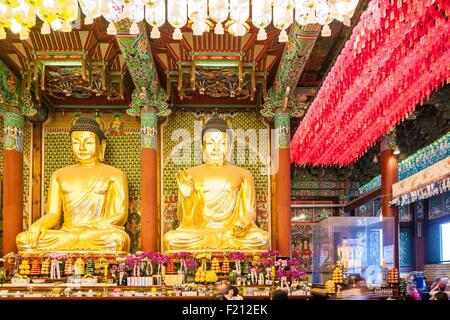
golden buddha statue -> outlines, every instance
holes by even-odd
[[[204,164],[184,170],[177,175],[178,191],[178,211],[179,225],[177,229],[164,233],[164,248],[169,251],[186,250],[214,250],[218,251],[239,250],[254,251],[268,249],[269,245],[269,234],[255,225],[256,209],[255,189],[253,176],[248,170],[226,163],[230,139],[228,126],[225,121],[214,115],[205,125],[202,131]]]
[[[46,214],[30,226],[29,230],[18,235],[16,241],[19,252],[28,253],[38,253],[58,251],[108,253],[123,253],[129,251],[130,239],[123,227],[127,220],[128,210],[128,186],[126,174],[118,169],[103,163],[106,142],[104,134],[97,122],[93,119],[81,118],[71,127],[70,134],[73,152],[78,163],[55,171],[51,178],[48,193],[48,200]],[[61,229],[54,229],[63,221]]]

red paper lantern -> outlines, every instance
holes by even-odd
[[[327,77],[294,136],[291,145],[291,160],[297,164],[328,165],[349,165],[364,154],[383,135],[414,111],[415,107],[429,97],[432,91],[444,84],[450,76],[450,23],[449,19],[450,1],[421,1],[417,0],[409,1],[373,0],[361,18]]]

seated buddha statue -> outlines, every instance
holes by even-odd
[[[202,131],[204,164],[181,171],[177,176],[178,192],[178,213],[179,226],[174,230],[166,232],[164,236],[164,248],[169,251],[186,250],[213,250],[217,251],[238,250],[245,250],[252,251],[268,249],[269,245],[269,233],[261,229],[255,224],[256,210],[255,188],[253,176],[248,170],[226,163],[231,135],[225,121],[214,115],[205,125]]]
[[[129,251],[130,241],[129,237],[124,230],[128,212],[128,187],[126,174],[118,169],[103,163],[106,142],[104,134],[97,122],[93,119],[81,118],[72,126],[69,133],[73,152],[78,163],[59,169],[52,174],[49,186],[46,214],[30,226],[28,231],[20,233],[16,239],[17,247],[20,253],[38,253],[58,251],[105,253],[123,253]]]

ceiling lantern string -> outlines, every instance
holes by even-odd
[[[187,23],[187,0],[168,0],[168,21],[171,26],[175,28],[173,35],[173,40],[181,40],[182,38],[181,28]]]
[[[151,1],[147,1],[145,5],[145,19],[150,26],[152,26],[151,35],[150,33],[151,38],[160,38],[160,33],[159,28],[164,24],[165,20],[165,0],[153,0]],[[139,0],[133,0],[136,1],[141,1]]]
[[[6,39],[6,29],[20,36],[22,40],[28,39],[30,29],[37,24],[36,16],[42,21],[41,34],[48,34],[53,31],[71,32],[74,23],[78,18],[79,6],[84,16],[84,24],[88,25],[93,23],[94,19],[102,16],[108,21],[107,34],[116,36],[117,32],[115,24],[121,20],[128,19],[131,23],[129,34],[139,34],[139,23],[145,20],[152,27],[151,38],[160,38],[160,33],[159,29],[166,21],[175,28],[173,39],[182,40],[181,28],[187,24],[189,19],[194,35],[200,35],[211,30],[214,25],[214,34],[224,34],[226,31],[233,36],[244,36],[250,28],[250,22],[259,29],[257,39],[261,41],[267,38],[265,28],[273,21],[274,26],[280,31],[279,42],[286,42],[288,38],[286,29],[295,21],[301,25],[320,23],[323,27],[322,36],[331,36],[331,31],[328,25],[334,20],[339,20],[349,27],[351,19],[359,0],[208,0],[30,0],[0,0],[0,39]]]

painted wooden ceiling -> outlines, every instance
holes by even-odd
[[[261,98],[274,83],[282,56],[286,49],[286,44],[278,42],[279,30],[272,27],[267,28],[267,40],[259,41],[256,38],[258,30],[252,26],[244,37],[235,37],[228,34],[216,35],[211,31],[201,36],[194,36],[189,27],[182,28],[183,40],[172,40],[173,28],[167,24],[161,28],[161,39],[150,39],[151,50],[157,69],[159,81],[169,95],[173,106],[191,108],[197,108],[204,106],[251,108],[262,104]],[[68,94],[65,89],[66,79],[81,83],[81,67],[53,66],[51,70],[46,70],[46,91],[41,92],[55,106],[128,105],[134,87],[116,37],[106,34],[107,22],[102,19],[96,19],[92,25],[82,25],[69,33],[55,32],[45,35],[40,34],[40,25],[36,25],[31,31],[29,40],[21,41],[17,35],[8,33],[6,40],[0,40],[0,57],[18,77],[23,71],[33,73],[33,61],[38,57],[49,59],[57,59],[59,53],[76,55],[85,54],[90,65],[105,65],[106,72],[123,78],[123,98],[108,99],[111,88],[100,94],[87,84],[81,84]],[[309,103],[313,98],[352,29],[344,26],[338,22],[332,22],[331,27],[331,37],[325,38],[319,36],[307,61],[295,91],[304,94],[305,101]],[[356,23],[365,1],[360,6],[352,20]],[[141,23],[140,28],[149,34],[147,26]],[[298,124],[299,119],[292,124],[295,128]],[[195,73],[195,82],[191,79]],[[194,73],[192,67],[195,63]]]
[[[29,40],[20,40],[17,34],[8,33],[7,38],[0,41],[0,57],[16,75],[24,74],[28,72],[32,73],[37,60],[52,61],[51,67],[47,67],[45,79],[45,90],[40,92],[47,97],[52,104],[57,105],[123,105],[128,103],[133,86],[132,82],[127,71],[126,65],[115,37],[106,34],[105,20],[96,19],[93,25],[84,25],[79,29],[75,29],[71,32],[52,32],[47,35],[41,35],[39,24],[31,30]],[[85,57],[89,66],[105,66],[105,73],[124,77],[124,86],[123,99],[117,96],[113,99],[109,98],[111,92],[104,92],[96,95],[88,82],[78,84],[79,93],[64,95],[59,87],[70,79],[71,81],[82,82],[78,78],[81,67],[66,64],[68,60],[76,60]]]
[[[175,105],[195,106],[208,104],[225,105],[256,105],[258,98],[267,87],[271,85],[267,80],[276,73],[277,65],[283,53],[285,44],[278,42],[279,29],[267,29],[267,41],[257,41],[257,28],[250,28],[248,33],[242,37],[235,37],[228,34],[216,35],[211,31],[200,36],[194,36],[190,28],[182,28],[183,40],[172,40],[173,27],[166,26],[161,32],[161,38],[150,42],[153,55],[157,66],[158,74],[161,83],[166,89],[169,84],[172,101]],[[243,83],[239,86],[239,67],[241,63]],[[192,77],[195,73],[195,84],[193,84]],[[195,70],[191,69],[195,63]]]

